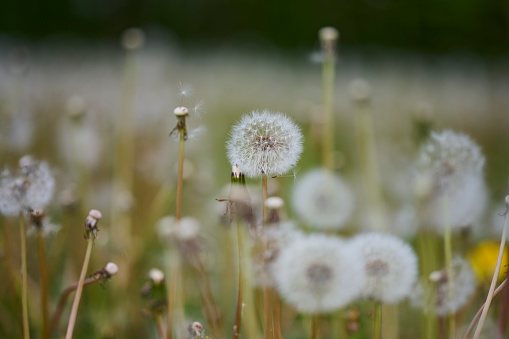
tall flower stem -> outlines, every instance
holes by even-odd
[[[243,273],[242,266],[244,262],[243,255],[244,250],[241,226],[243,225],[239,222],[237,222],[237,231],[238,253],[238,286],[237,301],[235,317],[233,329],[233,334],[232,338],[237,339],[240,337],[242,320],[243,296]]]
[[[176,301],[182,291],[179,282],[181,279],[182,272],[180,262],[180,255],[177,251],[173,251],[174,259],[172,262],[170,270],[170,283],[168,297],[167,328],[167,338],[172,339],[174,328],[178,328],[178,326],[174,326],[174,314],[179,317],[183,315],[180,309],[181,305]],[[177,129],[179,133],[179,152],[178,169],[175,216],[176,226],[180,227],[179,223],[182,215],[183,178],[185,146],[186,133],[185,116],[178,117]]]
[[[382,305],[379,301],[375,301],[374,306],[374,315],[373,328],[372,339],[380,339],[381,337],[381,329],[382,309]]]
[[[447,275],[447,284],[449,284],[450,291],[451,289],[452,291],[454,283],[453,279],[452,258],[452,240],[451,227],[449,221],[449,199],[450,198],[446,197],[444,208],[445,223],[444,238],[444,249],[445,263]],[[455,337],[455,313],[450,313],[447,318],[448,322],[449,338],[454,339]]]
[[[264,285],[262,290],[263,294],[264,316],[264,334],[266,339],[274,338],[274,327],[272,307],[272,301],[270,287]],[[267,209],[265,203],[267,199],[268,195],[267,184],[267,175],[262,173],[262,193],[263,215],[263,227],[265,230],[267,215]],[[264,234],[263,237],[263,252],[267,251],[267,242]]]
[[[319,315],[317,314],[313,314],[311,317],[311,339],[318,339],[319,337]]]
[[[90,259],[95,238],[95,235],[90,235],[88,239],[88,243],[86,252],[77,288],[70,315],[66,336],[65,339],[71,339],[72,337],[77,315],[77,313],[80,301],[86,275]]]
[[[25,339],[29,339],[30,337],[29,329],[28,308],[28,282],[27,263],[26,240],[26,231],[23,213],[20,210],[19,217],[20,230],[21,248],[22,282],[22,302],[23,324],[23,334]]]
[[[335,46],[331,48],[327,48],[323,46],[324,53],[324,57],[322,69],[322,109],[323,113],[322,124],[322,160],[323,166],[329,170],[333,169],[334,131],[334,95],[335,73]]]
[[[48,334],[51,336],[56,329],[59,323],[62,314],[65,307],[66,302],[70,294],[78,288],[79,282],[76,282],[66,288],[61,294],[57,307],[54,312],[49,323],[48,330]],[[98,280],[102,277],[102,274],[97,274],[84,280],[83,285],[84,286],[88,285]]]
[[[478,325],[474,334],[474,339],[479,339],[481,332],[483,326],[492,300],[495,288],[499,274],[502,262],[506,239],[507,234],[507,230],[509,226],[509,218],[506,210],[504,226],[500,246],[499,253],[495,270],[490,288]],[[506,199],[506,202],[509,202],[509,195]]]
[[[40,284],[42,319],[42,338],[45,339],[49,338],[48,326],[49,314],[49,285],[48,270],[45,247],[44,244],[44,239],[42,234],[42,230],[38,229],[37,234],[38,261],[39,264]]]
[[[503,290],[502,302],[501,309],[499,315],[498,330],[498,334],[500,338],[504,338],[506,336],[507,330],[507,326],[509,318],[509,288],[505,287]],[[507,272],[506,273],[506,281],[509,276],[509,271]]]
[[[160,339],[165,339],[166,337],[164,330],[161,314],[155,314],[155,319],[157,327],[158,334]]]

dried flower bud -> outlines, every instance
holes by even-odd
[[[153,282],[154,285],[158,285],[162,283],[164,279],[164,273],[160,270],[156,268],[152,268],[149,272],[148,277],[149,275],[149,279]]]
[[[437,283],[441,281],[445,278],[446,280],[446,276],[444,271],[435,271],[431,273],[430,272],[429,279],[432,282]]]
[[[118,268],[117,264],[116,264],[112,262],[108,262],[104,268],[105,272],[110,276],[116,275],[118,272]]]
[[[318,33],[322,48],[323,53],[324,52],[325,56],[332,57],[336,54],[336,47],[337,41],[339,37],[339,33],[337,29],[333,27],[323,27]]]
[[[350,89],[350,95],[353,100],[360,103],[361,102],[365,102],[369,101],[371,94],[371,90],[370,85],[366,80],[360,79],[356,79],[351,82],[351,83],[349,87]]]
[[[42,209],[34,209],[36,210],[32,210],[30,214],[30,220],[33,225],[39,228],[41,228],[43,224],[44,212]]]
[[[192,322],[194,323],[189,324],[188,328],[188,332],[192,339],[193,338],[194,338],[201,335],[202,333],[203,327],[201,323],[197,322]]]
[[[188,108],[187,108],[183,106],[180,106],[174,109],[174,114],[178,117],[180,117],[187,116],[189,112]]]
[[[73,119],[78,119],[82,117],[85,112],[86,108],[86,104],[85,100],[82,96],[76,95],[71,95],[73,96],[69,97],[66,103],[66,110],[69,117]]]
[[[270,197],[266,199],[265,204],[267,208],[272,209],[280,209],[284,207],[284,201],[282,198],[274,196],[275,197]]]
[[[102,214],[99,210],[93,209],[91,209],[87,217],[84,224],[86,228],[87,232],[86,237],[88,237],[88,233],[90,232],[94,234],[94,236],[97,236],[97,230],[98,232],[97,226],[97,222],[102,218]]]

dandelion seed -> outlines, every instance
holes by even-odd
[[[197,118],[201,118],[202,114],[206,112],[204,105],[205,105],[203,100],[198,100],[195,104],[192,110]]]
[[[185,97],[191,97],[195,92],[193,86],[187,83],[184,83],[180,82],[178,86],[179,94],[179,100],[181,100]]]
[[[409,295],[417,279],[417,258],[412,248],[397,237],[391,235],[378,233],[366,233],[358,235],[351,239],[352,252],[357,254],[362,258],[364,271],[366,276],[364,284],[362,288],[361,295],[366,298],[371,298],[384,303],[395,303]]]
[[[348,249],[345,242],[337,238],[319,234],[314,234],[310,236],[297,239],[281,250],[280,256],[273,265],[272,270],[278,291],[282,297],[299,311],[305,313],[319,313],[333,311],[349,303],[358,296],[364,281],[364,274],[362,268],[362,261]]]
[[[341,229],[345,224],[352,213],[354,208],[354,198],[349,188],[340,177],[324,169],[318,169],[310,172],[303,176],[294,189],[292,196],[293,207],[295,211],[305,222],[311,226],[322,229]]]
[[[278,175],[282,175],[292,169],[299,159],[302,152],[302,134],[299,128],[292,119],[281,113],[272,113],[266,110],[262,112],[255,111],[247,115],[244,115],[238,123],[234,125],[230,133],[230,139],[227,144],[228,157],[231,165],[238,165],[248,177],[261,177],[263,173],[269,176]]]

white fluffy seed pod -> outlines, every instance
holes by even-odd
[[[299,128],[292,119],[281,113],[272,113],[266,110],[262,112],[255,111],[243,116],[239,122],[234,125],[230,133],[230,139],[227,144],[227,155],[232,166],[238,165],[246,176],[251,177],[260,177],[263,173],[269,176],[276,175],[282,175],[289,171],[298,161],[302,152],[302,134]]]
[[[164,273],[160,270],[156,268],[152,268],[149,272],[148,275],[149,279],[156,285],[160,284],[163,282],[164,278]]]
[[[453,228],[466,226],[477,220],[482,213],[487,199],[487,195],[483,172],[485,160],[480,148],[471,138],[466,135],[447,130],[440,133],[433,132],[428,141],[421,147],[417,164],[416,186],[418,195],[424,202],[424,214],[427,219],[426,223],[439,230],[444,228],[447,223]],[[448,206],[447,210],[444,206]]]
[[[318,313],[334,311],[346,305],[358,296],[365,278],[360,258],[351,252],[345,242],[338,238],[319,234],[314,234],[307,237],[298,238],[282,250],[272,269],[278,291],[285,300],[299,311],[305,313]]]
[[[360,234],[351,239],[350,244],[352,253],[359,256],[363,262],[362,266],[366,277],[361,293],[363,297],[374,299],[383,303],[396,303],[409,295],[417,279],[417,258],[412,248],[407,244],[398,238],[392,235],[377,233]]]
[[[352,213],[354,208],[354,197],[349,188],[340,177],[324,169],[316,169],[304,175],[295,187],[292,196],[293,207],[296,213],[309,225],[320,229],[341,229],[345,224]]]

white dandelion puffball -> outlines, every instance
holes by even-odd
[[[232,166],[238,165],[241,171],[249,177],[260,177],[264,174],[269,175],[282,175],[289,171],[298,161],[303,150],[302,143],[303,138],[300,129],[292,119],[281,113],[272,113],[265,110],[262,112],[254,111],[249,114],[244,115],[238,123],[234,125],[230,133],[230,139],[227,143],[227,156]]]
[[[299,312],[308,313],[318,313],[334,311],[346,305],[358,296],[364,281],[364,275],[360,258],[349,251],[349,246],[341,239],[320,234],[314,234],[297,239],[281,250],[279,257],[273,265],[272,270],[277,289],[284,300],[295,307]]]
[[[363,262],[362,265],[366,278],[361,291],[362,296],[366,298],[371,298],[381,302],[390,304],[398,302],[405,297],[409,295],[417,279],[417,258],[415,253],[411,247],[400,239],[392,235],[377,233],[364,233],[354,237],[349,241],[352,248],[352,252],[360,257]]]
[[[304,175],[294,188],[292,197],[293,207],[295,211],[305,222],[311,226],[322,229],[341,229],[352,213],[354,208],[354,198],[350,189],[339,176],[332,173],[324,169],[316,169]]]
[[[487,199],[486,187],[483,175],[483,170],[485,159],[479,146],[467,135],[447,130],[440,133],[433,132],[427,142],[422,145],[417,163],[416,193],[425,200],[424,213],[430,226],[441,229],[447,224],[454,228],[466,226],[477,220],[482,213]],[[448,206],[447,211],[443,206]]]
[[[452,262],[452,269],[453,275],[452,280],[452,284],[448,283],[449,278],[437,283],[436,296],[436,313],[441,316],[444,316],[450,314],[455,314],[459,309],[465,305],[475,291],[476,285],[475,277],[469,263],[465,260],[459,257],[455,257]],[[447,274],[444,270],[444,275],[447,276]]]

